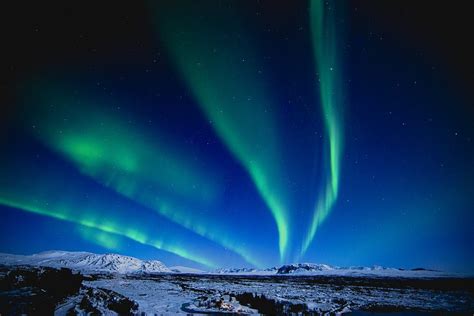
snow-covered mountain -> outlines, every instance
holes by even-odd
[[[168,268],[173,272],[187,274],[201,274],[206,273],[205,271],[193,268],[181,266],[174,266]]]
[[[406,277],[436,277],[453,276],[453,274],[419,268],[409,270],[376,266],[372,267],[340,267],[323,264],[307,263],[301,263],[287,264],[280,267],[274,267],[265,269],[245,268],[229,268],[219,269],[209,272],[205,272],[197,269],[179,266],[168,268],[162,262],[154,260],[142,260],[132,257],[115,254],[97,254],[86,252],[48,251],[28,256],[5,254],[0,254],[0,264],[9,265],[21,265],[42,266],[58,268],[64,267],[85,273],[111,273],[126,274],[155,273],[220,274],[245,275],[311,275],[316,276],[320,275],[337,276]]]
[[[278,267],[274,267],[265,269],[247,268],[223,268],[217,269],[209,273],[214,274],[231,274],[252,275],[269,275],[276,274],[278,270]]]
[[[85,252],[49,251],[28,256],[5,254],[0,254],[0,264],[11,265],[23,265],[42,266],[58,268],[63,267],[83,272],[101,272],[127,274],[130,273],[155,273],[172,272],[162,262],[154,260],[142,260],[132,257],[115,254],[97,254]]]
[[[289,264],[281,266],[277,271],[277,274],[297,274],[313,272],[330,271],[334,270],[335,268],[325,264],[303,263],[299,263],[295,264]]]
[[[408,269],[389,268],[377,266],[369,267],[344,267],[332,266],[324,264],[306,263],[296,263],[292,264],[287,264],[280,267],[275,267],[262,270],[250,268],[239,268],[219,269],[210,273],[217,274],[252,275],[297,275],[320,276],[349,276],[372,277],[405,277],[409,278],[430,277],[440,277],[453,276],[453,274],[420,268],[412,269],[406,270]]]

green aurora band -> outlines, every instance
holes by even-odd
[[[112,251],[121,252],[121,242],[122,237],[115,234],[111,234],[100,230],[79,225],[77,225],[77,231],[81,238],[89,242],[94,243],[102,247]]]
[[[179,247],[158,239],[151,239],[146,234],[142,233],[140,229],[131,227],[128,225],[121,225],[109,219],[101,219],[92,213],[81,212],[79,217],[69,210],[61,208],[55,209],[48,203],[47,207],[42,206],[40,203],[24,201],[19,202],[0,197],[0,204],[9,207],[19,209],[23,211],[41,215],[72,223],[97,230],[104,233],[113,234],[127,238],[141,244],[150,246],[160,250],[167,251],[182,257],[210,267],[217,267],[217,265],[206,258],[201,257],[184,250]],[[108,244],[106,245],[111,247],[114,245]]]
[[[317,200],[313,217],[309,228],[309,232],[303,242],[300,256],[306,252],[312,241],[318,228],[327,217],[332,209],[337,199],[339,187],[340,169],[343,141],[342,106],[342,81],[340,77],[340,65],[338,55],[336,28],[336,10],[334,1],[330,1],[327,6],[323,0],[312,0],[310,3],[310,21],[311,25],[313,49],[319,78],[319,93],[326,132],[328,139],[328,157],[329,170],[326,170],[326,180],[322,191]]]
[[[214,7],[204,11],[205,18],[197,14],[192,5],[183,6],[174,5],[169,8],[157,10],[160,34],[179,70],[217,135],[248,173],[259,193],[274,217],[278,231],[280,260],[287,260],[291,236],[291,221],[284,186],[276,179],[281,179],[280,148],[274,102],[270,97],[253,48],[241,36],[244,29],[229,12],[216,13]],[[229,235],[229,229],[222,231],[220,222],[200,218],[198,209],[204,210],[215,197],[219,186],[187,158],[187,153],[168,144],[162,138],[149,135],[124,121],[115,113],[99,110],[103,107],[78,102],[76,96],[68,96],[61,87],[54,86],[52,90],[40,88],[35,91],[41,96],[39,101],[33,98],[28,101],[40,104],[31,121],[37,128],[33,133],[44,143],[69,160],[83,173],[108,188],[152,210],[191,231],[237,253],[248,262],[257,267],[263,266],[251,252]],[[302,243],[300,256],[304,255],[314,238],[317,229],[329,214],[337,198],[339,185],[341,153],[343,144],[340,73],[336,45],[334,10],[328,9],[322,1],[314,0],[310,2],[310,17],[314,54],[319,76],[319,93],[327,138],[327,167],[322,190],[318,197],[308,232]],[[186,251],[157,241],[150,241],[136,230],[128,230],[123,234],[117,225],[98,224],[86,219],[68,219],[60,212],[52,212],[32,204],[18,203],[14,200],[2,199],[0,203],[31,212],[69,221],[101,232],[118,235],[174,253],[183,257],[209,266],[214,264],[193,255],[193,260]],[[101,240],[100,234],[88,233],[89,239]],[[47,104],[54,104],[54,109],[48,108]],[[227,33],[221,27],[230,27]],[[181,200],[193,201],[187,204]],[[117,245],[104,245],[111,248]]]
[[[36,127],[35,132],[40,140],[69,160],[84,174],[91,177],[104,186],[154,211],[193,232],[237,253],[247,262],[258,267],[263,266],[249,250],[239,245],[237,236],[232,237],[231,230],[227,227],[225,232],[218,228],[224,226],[222,222],[213,221],[209,218],[203,218],[197,211],[190,211],[201,204],[201,208],[206,208],[209,201],[216,193],[215,185],[207,175],[199,171],[199,167],[182,158],[189,156],[162,142],[156,137],[147,137],[146,133],[122,120],[114,113],[99,110],[103,108],[92,102],[81,103],[78,109],[74,106],[75,100],[59,93],[50,93],[47,88],[38,94],[44,98],[35,100],[43,104],[33,116]],[[193,200],[192,205],[182,206],[183,197]],[[54,111],[48,109],[44,104],[54,104]],[[68,90],[63,87],[60,91]],[[68,118],[65,122],[63,118]]]
[[[219,137],[248,173],[259,193],[274,217],[278,231],[280,260],[286,261],[290,238],[290,217],[287,209],[284,186],[277,180],[282,178],[279,160],[281,153],[277,135],[278,127],[273,110],[275,105],[267,92],[268,88],[263,84],[265,77],[260,70],[253,48],[247,43],[251,37],[240,34],[246,34],[235,13],[224,5],[212,6],[210,2],[184,3],[178,1],[167,7],[161,7],[155,3],[151,4],[157,15],[156,20],[160,35],[182,75],[207,118]]]

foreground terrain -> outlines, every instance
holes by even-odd
[[[111,289],[137,302],[140,310],[147,312],[184,312],[234,311],[253,312],[243,309],[242,305],[252,308],[256,312],[268,314],[296,312],[312,312],[316,313],[361,311],[380,312],[408,311],[431,312],[474,312],[474,280],[450,279],[414,279],[314,276],[267,276],[215,275],[160,275],[158,276],[132,276],[110,279],[101,279],[85,282],[88,286]]]
[[[256,314],[306,313],[315,314],[330,312],[342,313],[349,312],[405,312],[472,313],[474,309],[474,280],[453,278],[421,279],[330,276],[261,276],[194,274],[115,275],[105,274],[82,275],[73,273],[68,269],[60,269],[29,267],[4,267],[0,268],[0,311],[1,315],[36,314],[50,314],[54,312],[58,315],[115,314],[119,315],[177,313],[237,313]]]
[[[340,268],[317,264],[296,264],[263,270],[245,269],[233,269],[204,272],[183,267],[169,268],[159,261],[142,261],[135,258],[111,254],[72,253],[55,251],[30,256],[0,255],[0,315],[46,315],[50,314],[63,315],[126,315],[184,313],[192,314],[199,313],[287,314],[360,313],[457,313],[473,315],[474,309],[474,278],[421,269],[407,270],[377,267],[369,268],[360,267]]]

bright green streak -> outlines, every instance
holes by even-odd
[[[106,220],[90,213],[83,212],[80,217],[74,215],[71,211],[66,209],[56,210],[43,206],[38,203],[18,202],[0,197],[0,204],[13,208],[28,212],[37,214],[80,225],[89,228],[95,229],[105,233],[113,234],[127,238],[141,244],[150,246],[162,250],[167,251],[182,257],[210,267],[216,267],[216,265],[208,259],[197,256],[176,246],[165,243],[161,240],[157,239],[152,239],[140,232],[140,229],[121,225],[109,219]]]
[[[182,6],[176,5],[174,9],[164,8],[157,9],[160,34],[181,73],[218,136],[247,171],[262,198],[270,210],[276,223],[279,235],[279,248],[281,260],[285,260],[289,244],[290,232],[289,214],[284,204],[284,189],[281,183],[280,149],[278,145],[277,125],[272,108],[273,102],[266,92],[267,88],[261,83],[265,81],[255,58],[254,49],[246,44],[250,36],[243,36],[242,28],[236,21],[235,12],[226,12],[222,5],[217,9],[208,5],[197,9],[185,1]]]
[[[69,158],[78,165],[83,173],[99,178],[107,185],[118,187],[123,191],[136,193],[140,188],[136,185],[145,183],[166,190],[177,196],[189,198],[203,202],[209,201],[215,196],[217,185],[211,181],[209,177],[188,159],[184,159],[185,154],[167,144],[159,136],[149,137],[132,125],[122,121],[113,113],[100,111],[100,106],[80,105],[76,110],[71,98],[54,96],[47,100],[55,104],[54,112],[46,113],[40,113],[32,120],[36,121],[38,136],[47,144]],[[120,182],[120,176],[133,176],[134,180]],[[67,120],[63,121],[64,116]]]
[[[203,216],[184,207],[179,207],[180,203],[175,201],[180,200],[184,197],[195,201],[195,205],[204,204],[215,195],[215,186],[208,175],[198,171],[198,167],[184,159],[185,155],[163,143],[157,138],[146,137],[146,133],[128,124],[112,113],[101,113],[99,106],[81,105],[79,111],[68,105],[73,103],[72,99],[55,96],[49,97],[54,100],[55,108],[53,113],[39,115],[38,129],[40,138],[52,148],[69,159],[84,173],[103,185],[140,204],[157,212],[175,223],[188,229],[235,252],[252,265],[262,267],[261,263],[255,258],[256,256],[233,240],[239,240],[229,236],[230,228],[224,233],[219,228],[225,224]],[[63,125],[61,117],[69,117]]]
[[[79,234],[81,235],[82,239],[92,242],[98,245],[107,249],[115,251],[119,251],[121,247],[120,246],[120,237],[114,234],[107,233],[99,230],[81,226],[78,229]]]
[[[328,137],[329,165],[329,170],[326,182],[316,204],[315,210],[308,234],[303,243],[302,248],[301,255],[304,254],[310,245],[319,226],[328,216],[337,198],[339,186],[341,156],[343,143],[342,120],[342,94],[337,46],[335,28],[335,7],[325,7],[324,2],[320,0],[312,0],[310,6],[310,18],[314,53],[319,76],[320,95],[326,132]]]

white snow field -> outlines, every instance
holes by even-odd
[[[82,252],[49,251],[29,256],[0,254],[0,264],[9,269],[32,266],[31,269],[43,266],[57,268],[65,267],[86,274],[81,291],[77,296],[69,298],[57,306],[56,315],[64,315],[70,310],[82,311],[79,303],[85,296],[93,307],[102,312],[107,311],[107,302],[126,298],[137,304],[133,313],[158,314],[181,313],[234,313],[253,314],[310,313],[319,314],[323,313],[370,312],[449,312],[472,313],[474,309],[474,278],[423,269],[408,270],[378,267],[356,267],[342,268],[322,264],[300,263],[260,270],[250,268],[224,269],[208,272],[186,267],[177,266],[169,268],[159,261],[145,260],[114,254],[97,254]]]
[[[97,254],[85,252],[49,251],[28,256],[5,254],[0,254],[0,264],[9,265],[22,265],[43,266],[57,268],[68,268],[86,273],[95,272],[104,272],[125,274],[136,273],[152,273],[171,272],[162,262],[155,260],[142,260],[132,257],[115,254]]]

